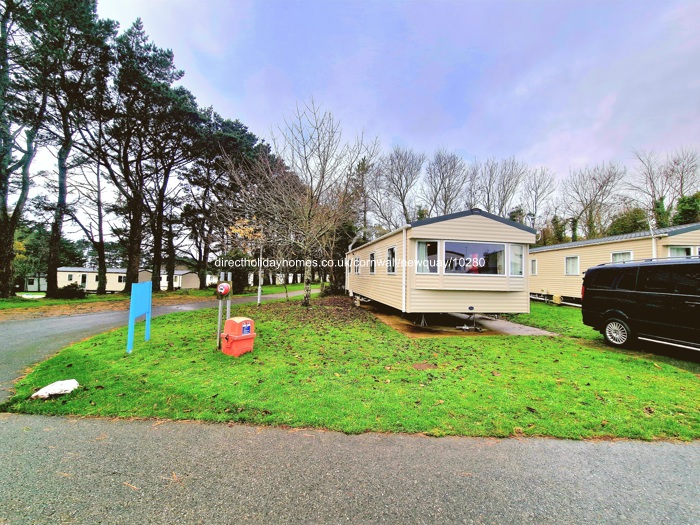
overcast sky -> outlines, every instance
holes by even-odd
[[[339,117],[348,135],[364,129],[370,136],[379,135],[385,151],[397,143],[430,154],[440,146],[469,158],[516,156],[534,165],[546,165],[563,177],[574,166],[616,159],[630,165],[634,147],[670,152],[682,146],[698,147],[700,143],[700,1],[659,1],[440,1],[146,0],[98,0],[99,16],[117,20],[124,31],[139,16],[156,46],[173,49],[177,66],[186,72],[181,83],[193,92],[202,106],[212,105],[223,116],[240,120],[263,139],[301,102],[312,98]]]

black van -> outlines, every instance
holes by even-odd
[[[582,292],[582,307],[583,323],[601,332],[608,344],[618,347],[626,346],[635,339],[655,342],[685,348],[700,350],[700,259],[696,258],[676,258],[605,264],[590,268],[585,273]]]

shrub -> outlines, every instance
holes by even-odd
[[[82,299],[86,297],[86,293],[84,289],[80,287],[77,283],[72,283],[57,290],[55,297],[61,299]]]

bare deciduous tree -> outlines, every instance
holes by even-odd
[[[355,221],[357,196],[352,183],[352,174],[363,157],[371,157],[376,144],[367,145],[361,135],[348,143],[343,138],[340,124],[329,111],[325,111],[312,100],[302,106],[297,106],[296,111],[279,130],[281,135],[272,139],[275,157],[261,156],[246,173],[232,165],[231,175],[239,182],[239,200],[245,205],[238,213],[255,214],[256,220],[280,242],[293,243],[304,260],[310,262],[315,254],[333,251],[323,243],[329,238],[329,233],[347,221]],[[312,269],[308,263],[304,270],[305,292],[302,305],[309,306]]]
[[[459,211],[461,204],[460,200],[469,175],[465,161],[454,153],[450,153],[443,149],[439,149],[427,165],[426,173],[421,190],[422,201],[427,205],[428,216],[445,215]]]
[[[468,210],[479,207],[480,202],[481,184],[480,179],[482,166],[476,159],[467,166],[466,171],[465,184],[463,190],[464,207]]]
[[[480,197],[479,201],[486,211],[503,217],[507,217],[522,181],[528,170],[527,165],[513,157],[499,161],[494,158],[487,159],[483,165],[479,176]]]
[[[620,185],[626,174],[626,168],[615,162],[588,167],[589,166],[570,172],[569,176],[563,182],[562,193],[566,208],[574,223],[582,226],[584,235],[588,238],[595,238],[605,232],[610,219],[616,210],[615,205],[620,202],[619,195]]]
[[[665,165],[665,171],[668,172],[668,177],[675,182],[678,198],[694,194],[698,191],[700,185],[699,160],[697,151],[689,148],[681,148],[668,158]]]
[[[383,156],[378,166],[375,195],[377,208],[381,209],[390,205],[398,206],[401,212],[404,223],[409,223],[416,219],[416,194],[422,168],[426,158],[424,154],[416,152],[396,145],[389,154]],[[384,197],[381,203],[381,193]]]
[[[626,186],[637,195],[638,202],[643,208],[654,212],[655,219],[658,226],[668,225],[670,213],[675,207],[679,198],[692,194],[697,191],[700,186],[699,160],[697,151],[686,148],[682,148],[666,158],[665,162],[661,160],[658,154],[652,150],[636,150],[634,154],[637,164],[634,175]]]
[[[556,189],[555,175],[548,168],[544,167],[529,169],[523,180],[521,191],[522,206],[526,214],[533,218],[533,224],[543,225],[547,220],[540,220],[547,202],[550,198]]]

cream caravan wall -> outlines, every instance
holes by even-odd
[[[346,269],[346,289],[362,296],[369,298],[398,309],[402,310],[402,269],[398,261],[404,259],[403,244],[403,230],[400,230],[380,240],[354,250],[348,257],[346,262],[350,264]],[[393,275],[387,271],[387,252],[390,247],[396,248],[396,271]],[[369,261],[371,252],[375,254],[375,274],[370,274]],[[360,260],[359,274],[355,273],[355,258]]]
[[[65,270],[59,269],[57,272],[57,283],[59,288],[75,283],[81,286],[82,280],[82,276],[85,275],[85,285],[84,289],[89,292],[95,292],[98,286],[97,277],[97,270],[90,268],[70,268]],[[125,284],[126,270],[108,269],[106,289],[107,292],[119,292],[123,291]]]
[[[693,255],[700,255],[700,229],[694,231],[670,236],[663,238],[658,241],[662,248],[659,252],[658,257],[666,257],[670,256],[670,247],[690,247]]]
[[[529,284],[530,293],[549,295],[557,295],[580,299],[583,276],[588,268],[602,264],[612,262],[613,253],[620,252],[631,252],[632,259],[646,259],[654,257],[651,237],[643,237],[630,240],[583,245],[567,248],[565,244],[558,248],[530,253],[530,259],[536,261],[537,267],[537,275],[530,275]],[[700,230],[685,233],[667,236],[657,239],[657,257],[671,257],[671,247],[689,247],[693,255],[700,255]],[[567,257],[579,257],[579,275],[565,275]],[[528,273],[532,269],[528,266]]]
[[[553,295],[559,295],[567,297],[580,298],[583,275],[587,268],[612,261],[612,253],[630,251],[635,259],[652,257],[652,245],[650,237],[626,241],[582,246],[530,253],[530,259],[536,261],[537,269],[537,275],[530,275],[530,293]],[[566,257],[579,257],[579,273],[575,275],[566,275]],[[527,267],[530,274],[531,267]]]
[[[479,215],[470,215],[453,219],[415,227],[408,230],[409,238],[418,239],[433,239],[463,241],[498,242],[531,244],[535,242],[534,234],[487,217]]]

